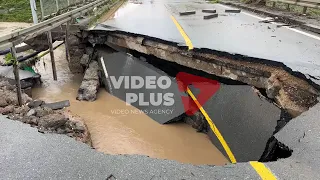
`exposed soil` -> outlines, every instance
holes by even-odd
[[[10,84],[6,78],[0,77],[0,114],[7,115],[9,119],[20,121],[24,123],[29,124],[33,127],[38,128],[38,131],[42,133],[52,133],[65,134],[77,140],[87,144],[91,146],[91,141],[89,132],[87,127],[83,121],[80,117],[73,116],[69,111],[61,110],[53,110],[45,106],[46,102],[39,100],[34,100],[24,93],[22,95],[22,99],[23,105],[20,107],[18,103],[15,85]]]
[[[29,27],[33,24],[28,23],[14,22],[0,22],[0,34],[1,36],[11,33],[13,31],[22,29],[28,27]]]

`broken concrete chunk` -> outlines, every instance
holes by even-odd
[[[67,118],[62,114],[49,114],[51,115],[47,115],[40,118],[38,124],[39,128],[45,128],[43,129],[53,128],[55,129],[62,126],[67,122]]]
[[[216,10],[214,9],[205,9],[203,10],[202,11],[202,12],[207,13],[216,13]]]
[[[184,122],[187,124],[191,125],[193,128],[197,130],[197,132],[207,132],[208,128],[209,127],[207,122],[203,115],[199,111],[197,112],[192,116],[188,116],[184,118]]]
[[[39,118],[34,116],[27,116],[25,117],[21,117],[21,119],[19,119],[21,122],[26,123],[32,125],[37,125],[38,123]]]
[[[205,21],[207,19],[217,18],[218,16],[218,14],[214,14],[210,15],[204,16]]]
[[[9,81],[4,78],[1,78],[0,84],[0,88],[3,89],[10,90],[14,90],[15,88],[15,86],[9,82]]]
[[[93,101],[96,100],[98,89],[100,87],[99,76],[99,72],[98,74],[99,67],[98,62],[94,61],[92,62],[91,62],[88,69],[86,71],[83,80],[79,89],[78,92],[77,100]]]
[[[27,112],[26,116],[32,116],[36,114],[36,111],[34,109],[30,109],[28,113]]]
[[[31,109],[26,105],[23,105],[23,106],[15,108],[14,111],[15,114],[19,114],[23,116],[24,115]]]
[[[37,118],[38,117],[42,117],[53,113],[53,110],[47,107],[42,107],[44,108],[40,107],[36,107],[38,108],[35,108]]]
[[[0,103],[2,103],[1,106],[10,104],[14,105],[18,105],[17,95],[16,92],[8,90],[2,89],[0,89],[0,99],[3,99]],[[22,93],[22,104],[26,104],[26,103],[31,101],[32,100],[29,96],[24,93]]]
[[[196,11],[186,11],[184,12],[179,12],[179,15],[182,16],[189,15],[196,14]]]
[[[78,91],[78,95],[77,100],[83,101],[81,100],[90,101],[95,101],[97,97],[97,95],[98,89],[100,85],[99,81],[96,81],[93,80],[89,81],[83,81]]]
[[[7,106],[3,108],[0,107],[0,113],[4,115],[6,115],[13,112],[14,110],[14,106],[12,105],[8,105],[10,106]]]
[[[239,13],[242,11],[239,9],[226,9],[225,12],[228,13]]]
[[[90,56],[86,54],[83,54],[82,58],[81,56],[80,64],[85,67],[87,67],[89,63],[90,59]]]
[[[41,100],[34,100],[28,103],[29,108],[35,108],[40,106],[45,102]]]
[[[64,100],[66,101],[62,101],[53,103],[47,103],[42,105],[42,107],[47,107],[53,110],[64,109],[62,108],[69,107],[70,105],[70,101],[68,100]]]
[[[99,73],[98,75],[99,66],[97,61],[94,61],[90,63],[89,67],[86,71],[84,76],[83,81],[95,80],[99,80]]]
[[[86,47],[85,52],[89,57],[92,57],[94,52],[94,48],[90,47]]]
[[[79,46],[77,45],[81,44],[81,39],[75,35],[69,35],[68,40],[68,45],[71,46]]]
[[[8,106],[8,104],[6,100],[2,98],[0,98],[0,107],[4,107]]]

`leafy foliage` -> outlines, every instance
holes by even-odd
[[[30,4],[29,0],[0,0],[0,12],[1,10],[0,17],[0,21],[5,22],[32,22],[32,16],[31,11]],[[38,0],[37,0],[37,4],[38,2]]]
[[[5,56],[4,60],[5,58],[5,64],[12,64],[16,62],[16,60],[11,53],[9,53]]]

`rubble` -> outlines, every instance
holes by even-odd
[[[183,121],[187,124],[191,125],[193,128],[197,130],[197,132],[202,132],[207,133],[208,131],[209,126],[205,118],[201,113],[199,110],[198,112],[197,112],[192,116],[188,116],[184,117]]]
[[[95,101],[97,97],[97,95],[98,89],[100,85],[99,78],[99,69],[98,62],[94,61],[92,62],[91,62],[88,69],[86,71],[83,80],[79,89],[78,92],[77,100],[83,101]]]
[[[62,101],[53,103],[45,103],[40,106],[43,107],[47,107],[53,110],[64,109],[62,108],[69,107],[70,105],[70,101],[68,100],[64,100],[66,101]]]
[[[90,56],[86,54],[82,54],[84,55],[81,57],[80,63],[83,67],[87,67],[90,61]]]
[[[67,120],[67,118],[63,115],[58,113],[56,114],[50,114],[39,118],[38,124],[38,128],[41,129],[56,129],[66,124]]]
[[[293,73],[290,69],[286,68],[281,64],[274,65],[266,63],[262,63],[262,59],[256,59],[238,55],[234,55],[222,52],[217,52],[212,50],[196,49],[189,51],[178,46],[165,42],[160,42],[148,37],[137,36],[133,36],[129,33],[125,33],[109,32],[106,37],[98,32],[90,34],[88,41],[93,44],[100,44],[105,42],[125,48],[138,51],[140,53],[151,55],[161,59],[194,69],[200,70],[219,77],[235,80],[255,87],[261,89],[265,89],[268,95],[278,106],[287,111],[295,118],[312,107],[318,102],[318,98],[320,94],[318,87],[307,79],[300,75]],[[145,42],[141,45],[141,41]]]
[[[24,93],[22,94],[23,100],[23,105],[20,107],[18,106],[17,97],[14,86],[10,85],[10,83],[4,79],[0,77],[0,113],[3,115],[7,115],[9,119],[14,120],[20,121],[22,122],[38,128],[39,132],[46,133],[54,133],[65,134],[77,140],[85,143],[91,146],[91,141],[89,132],[87,127],[80,117],[76,117],[71,115],[71,113],[64,110],[56,110],[70,105],[70,101],[65,101],[54,103],[46,103],[41,100],[32,100],[28,95]]]
[[[196,11],[186,11],[184,12],[179,12],[180,17],[181,16],[190,15],[196,14]]]

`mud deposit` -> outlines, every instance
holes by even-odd
[[[205,134],[199,133],[189,125],[182,123],[163,125],[159,124],[144,114],[138,113],[134,113],[137,109],[134,107],[126,106],[125,102],[107,93],[104,89],[100,89],[97,100],[93,102],[81,102],[76,100],[77,92],[82,79],[81,75],[72,75],[69,70],[65,58],[65,52],[64,47],[60,47],[55,52],[58,75],[58,81],[53,81],[50,63],[50,57],[46,56],[39,61],[36,65],[38,71],[42,76],[43,83],[41,87],[33,89],[33,98],[53,102],[61,100],[70,100],[71,104],[69,109],[73,114],[81,116],[87,125],[91,134],[93,147],[100,151],[111,154],[137,154],[146,155],[154,158],[169,159],[176,160],[180,162],[198,164],[209,164],[222,165],[228,162],[228,161],[217,148],[213,145]],[[127,109],[130,113],[117,114],[113,111],[118,109]],[[47,62],[44,65],[43,61]]]

